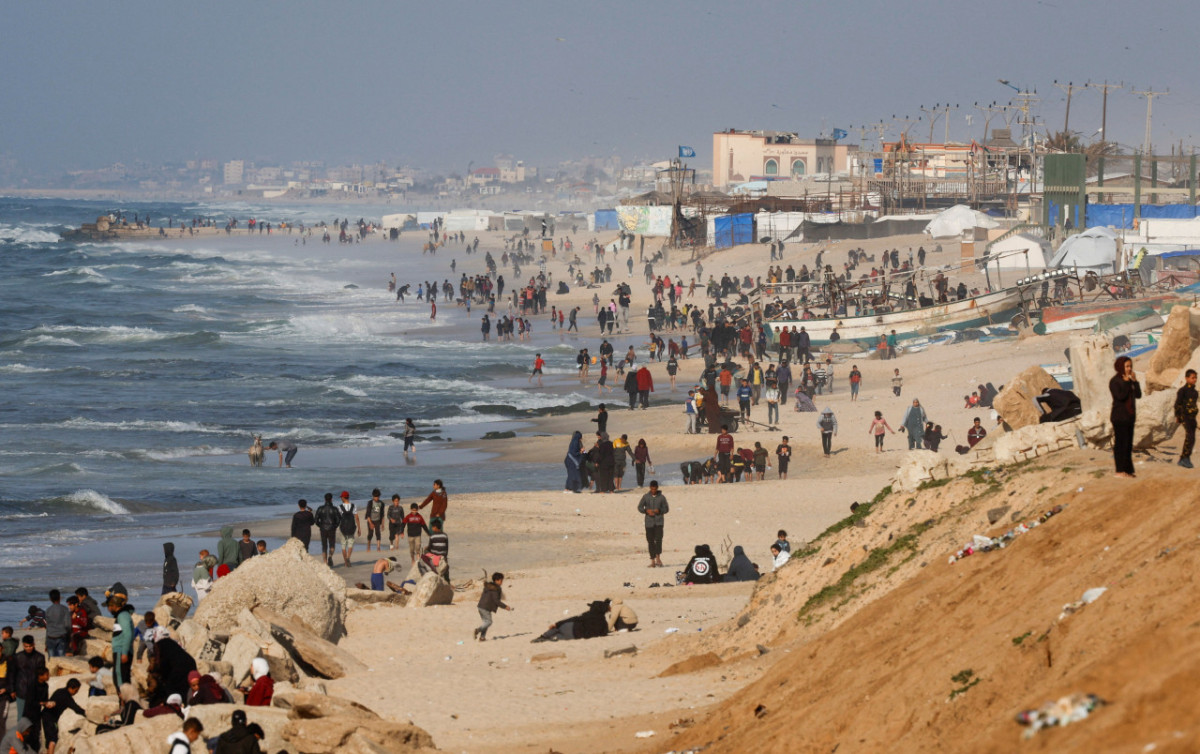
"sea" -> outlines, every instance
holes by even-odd
[[[63,241],[59,233],[112,212],[150,217],[154,226],[195,217],[314,224],[342,219],[376,221],[400,207],[127,202],[0,198],[0,625],[15,625],[32,603],[46,607],[48,589],[86,587],[95,597],[116,580],[125,583],[139,607],[152,605],[161,585],[162,542],[173,541],[185,584],[200,547],[214,549],[215,539],[201,533],[224,525],[291,515],[301,497],[316,505],[326,492],[349,491],[361,503],[375,486],[408,500],[424,497],[437,477],[454,493],[560,487],[561,456],[539,464],[498,463],[486,452],[456,447],[455,442],[521,427],[522,412],[575,406],[590,399],[570,378],[579,344],[550,331],[546,318],[536,323],[531,341],[482,343],[478,326],[481,313],[441,301],[434,323],[427,302],[413,300],[419,282],[483,272],[483,252],[468,256],[460,245],[423,255],[427,231],[407,231],[394,241],[376,235],[354,244],[322,243],[320,231],[108,242]],[[299,445],[293,469],[279,469],[277,454],[268,451],[264,468],[251,468],[245,453],[255,435]],[[549,362],[547,388],[531,390],[526,378],[536,350]],[[400,436],[407,416],[419,427],[418,453],[405,459]],[[386,288],[392,273],[414,293],[402,304]]]

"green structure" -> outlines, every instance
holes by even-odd
[[[1087,199],[1086,188],[1086,160],[1084,154],[1047,154],[1043,159],[1044,181],[1044,197],[1041,223],[1048,228],[1057,227],[1068,229],[1079,229],[1085,227],[1085,216]]]

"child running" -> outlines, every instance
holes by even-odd
[[[875,442],[875,453],[883,453],[883,443],[885,432],[895,433],[882,416],[881,411],[874,411],[874,417],[869,428],[869,434],[873,434]]]

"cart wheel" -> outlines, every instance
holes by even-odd
[[[731,418],[728,422],[730,432],[734,433],[738,431],[740,427],[740,419],[736,416]]]

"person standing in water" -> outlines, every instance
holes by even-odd
[[[293,443],[286,440],[280,441],[272,441],[268,446],[268,450],[276,450],[279,455],[279,467],[291,468],[291,463],[298,451],[298,447]]]
[[[415,456],[415,440],[416,428],[412,418],[406,418],[403,435],[404,445],[402,450],[406,456],[411,452]]]

